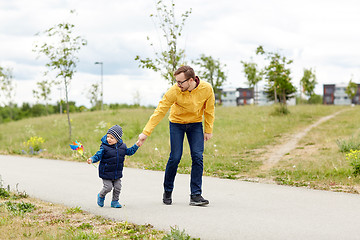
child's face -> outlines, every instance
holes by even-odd
[[[118,141],[114,138],[115,137],[110,134],[107,134],[107,143],[108,141],[109,145],[113,145],[117,143]]]

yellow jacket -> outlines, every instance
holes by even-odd
[[[185,124],[190,123],[202,122],[204,116],[204,127],[205,133],[212,133],[214,120],[215,102],[214,92],[210,84],[204,81],[200,80],[199,85],[194,89],[191,92],[187,91],[182,92],[180,88],[175,83],[165,94],[147,123],[143,131],[144,135],[150,136],[153,130],[163,118],[171,106],[169,118],[169,122]]]

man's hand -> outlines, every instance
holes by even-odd
[[[207,141],[211,139],[213,135],[212,133],[204,133],[204,141]]]
[[[139,134],[137,144],[138,146],[142,146],[142,145],[145,141],[147,139],[147,135],[143,134],[145,133],[140,133],[142,134]]]

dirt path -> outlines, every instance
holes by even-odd
[[[322,123],[331,119],[337,115],[345,111],[347,111],[347,109],[346,109],[334,113],[330,115],[321,118],[316,122],[306,128],[302,131],[294,134],[290,136],[287,136],[282,139],[283,144],[279,144],[274,146],[269,147],[266,152],[261,158],[262,160],[263,158],[263,164],[261,168],[261,170],[265,171],[270,169],[276,164],[280,161],[283,156],[291,151],[297,147],[299,140],[305,136],[312,128],[316,127]]]

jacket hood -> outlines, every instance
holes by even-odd
[[[101,138],[101,142],[106,145],[108,146],[112,146],[107,142],[107,135],[105,135]],[[122,140],[121,138],[120,141],[119,140],[117,144],[121,145],[123,141]]]

